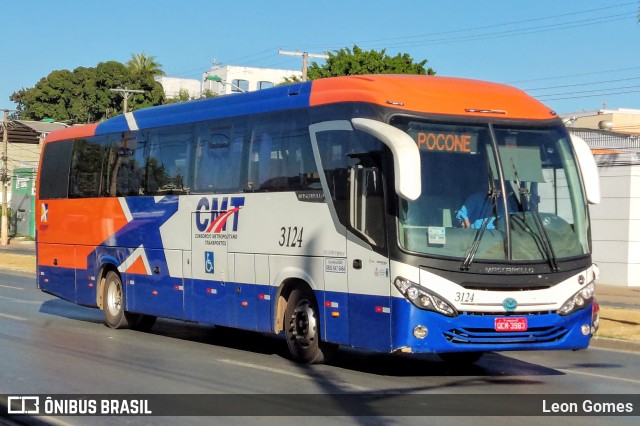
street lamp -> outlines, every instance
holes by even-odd
[[[220,77],[216,75],[207,75],[204,79],[204,81],[212,81],[217,82],[224,85],[228,85],[240,92],[245,92],[245,90],[244,90],[238,86],[232,83],[230,83]]]

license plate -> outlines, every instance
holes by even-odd
[[[496,318],[494,324],[495,330],[499,332],[520,331],[526,331],[528,327],[527,322],[527,318]]]

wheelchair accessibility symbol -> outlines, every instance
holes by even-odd
[[[214,253],[212,252],[205,252],[205,272],[208,273],[213,274],[214,272]]]

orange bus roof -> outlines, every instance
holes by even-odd
[[[93,124],[83,125],[79,125],[66,128],[54,131],[47,135],[46,140],[47,143],[52,142],[69,139],[90,137],[95,135],[95,130],[99,123],[95,123]]]
[[[516,119],[551,119],[558,116],[553,111],[523,91],[506,85],[467,79],[445,77],[410,75],[368,75],[330,78],[313,81],[310,99],[310,106],[314,106],[340,102],[366,102],[393,107],[409,111],[465,116],[501,117]]]

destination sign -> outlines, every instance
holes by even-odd
[[[477,152],[477,135],[468,133],[462,133],[440,132],[418,132],[411,134],[416,142],[420,150],[427,151],[466,154],[471,154]]]

